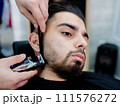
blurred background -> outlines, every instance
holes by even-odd
[[[120,52],[120,24],[120,20],[119,22],[120,16],[120,0],[77,0],[73,1],[76,2],[79,6],[83,12],[85,16],[87,25],[87,30],[89,34],[90,38],[89,42],[89,46],[87,50],[87,61],[84,70],[87,71],[95,72],[104,74],[109,75],[115,78],[120,80]],[[6,57],[10,56],[14,54],[13,51],[12,45],[14,41],[20,41],[27,40],[31,30],[30,22],[22,15],[20,13],[15,3],[15,0],[0,0],[0,58]]]

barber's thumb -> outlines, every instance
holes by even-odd
[[[26,57],[26,55],[24,54],[19,54],[21,55],[17,55],[7,58],[7,61],[8,59],[7,63],[9,66],[22,62]]]

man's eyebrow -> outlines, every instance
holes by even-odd
[[[60,24],[56,27],[65,26],[69,27],[74,30],[78,30],[79,29],[75,26],[67,23],[62,23]]]

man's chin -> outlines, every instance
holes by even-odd
[[[61,68],[60,67],[56,69],[58,70],[54,70],[56,74],[60,77],[65,79],[69,79],[73,78],[78,77],[81,75],[83,67],[81,64],[81,63],[78,62],[72,65],[65,66]]]
[[[82,70],[84,66],[84,63],[80,61],[74,61],[72,64],[73,68],[74,70],[74,68],[77,70]],[[75,68],[75,67],[76,67],[77,68]]]

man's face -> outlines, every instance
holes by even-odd
[[[55,14],[53,18],[48,21],[47,25],[47,29],[45,33],[44,34],[44,38],[43,42],[44,48],[44,56],[47,62],[47,66],[58,75],[63,78],[68,78],[74,76],[78,76],[80,75],[84,65],[85,61],[85,51],[87,44],[87,40],[88,40],[86,32],[85,26],[82,20],[77,16],[76,15],[69,12],[60,12],[56,14]]]

